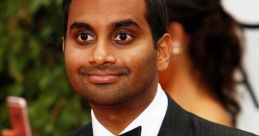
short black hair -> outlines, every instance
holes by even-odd
[[[156,45],[155,43],[162,37],[164,33],[167,33],[168,20],[167,15],[167,10],[166,5],[164,0],[145,0],[147,9],[147,13],[146,18],[150,26],[152,34],[154,45],[155,47]],[[68,12],[70,4],[72,0],[63,0],[63,11],[64,19],[63,17],[64,23],[63,30],[64,28],[63,34],[65,38],[66,35],[68,18]]]

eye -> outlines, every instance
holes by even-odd
[[[124,43],[131,42],[133,39],[132,33],[131,35],[129,32],[123,31],[119,31],[121,32],[116,33],[114,40],[116,43],[121,44],[119,43]]]
[[[82,33],[78,33],[76,37],[77,41],[81,43],[89,43],[95,41],[96,38],[95,38],[94,34],[93,34],[89,32],[80,32]]]

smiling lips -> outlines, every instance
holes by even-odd
[[[97,84],[101,85],[114,83],[118,81],[121,76],[125,76],[129,74],[129,70],[125,68],[116,66],[109,66],[98,67],[90,66],[88,67],[80,67],[78,70],[78,74],[82,76],[82,77],[87,79],[89,82],[93,84]]]
[[[94,83],[95,84],[109,84],[114,82],[118,80],[121,75],[122,74],[108,73],[91,73],[87,74],[87,76],[90,82]]]

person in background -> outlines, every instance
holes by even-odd
[[[241,71],[241,75],[245,75],[245,74],[242,68],[242,41],[241,43],[242,30],[235,20],[222,8],[220,0],[166,0],[168,9],[169,25],[168,29],[173,38],[172,57],[168,70],[160,72],[159,79],[162,88],[179,104],[186,110],[206,119],[218,123],[228,126],[235,126],[236,122],[236,117],[240,110],[239,102],[236,99],[237,92],[236,85],[238,81],[236,80],[235,75],[236,71]],[[245,80],[245,85],[249,87],[249,83]]]

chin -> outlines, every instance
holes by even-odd
[[[112,106],[119,105],[125,102],[125,99],[121,98],[123,97],[118,97],[104,96],[101,96],[97,97],[89,99],[89,103],[92,105],[107,106]]]
[[[87,89],[82,89],[76,92],[80,95],[80,96],[86,100],[91,104],[97,105],[110,106],[118,105],[125,102],[129,97],[130,99],[127,89],[123,89],[113,86],[103,85],[101,85],[97,87],[89,87],[89,85]]]

